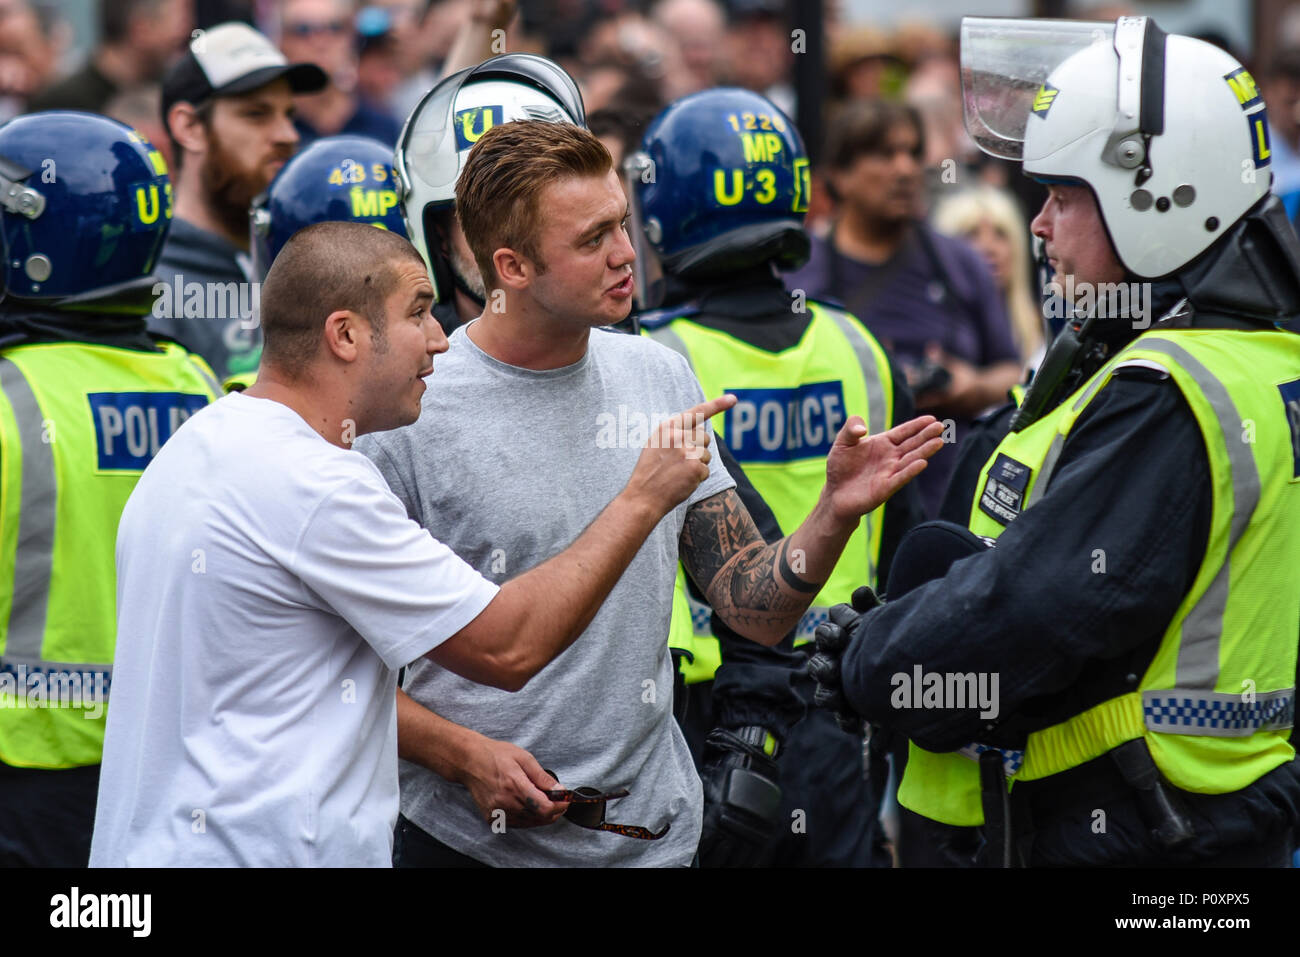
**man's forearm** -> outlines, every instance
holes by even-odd
[[[478,737],[477,733],[444,718],[418,704],[399,688],[397,692],[398,758],[418,764],[435,772],[446,780],[459,783],[461,779],[461,771],[468,763],[468,756],[474,738]]]
[[[503,585],[497,599],[502,602],[503,621],[475,644],[484,658],[504,661],[520,687],[573,642],[587,628],[597,611],[662,516],[649,504],[627,494],[621,494],[608,505],[567,550]]]
[[[829,577],[856,525],[836,521],[823,497],[795,533],[773,544],[754,543],[735,555],[718,573],[708,594],[714,609],[728,626],[747,637],[766,645],[774,645],[797,624]]]

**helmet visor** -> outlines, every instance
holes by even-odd
[[[1045,81],[1069,57],[1095,43],[1114,44],[1115,23],[1077,21],[968,17],[962,19],[960,45],[962,91],[965,127],[980,149],[991,155],[1012,160],[1022,161],[1026,127],[1031,113],[1047,114],[1056,95]]]
[[[268,197],[265,190],[251,202],[249,212],[250,236],[250,253],[254,280],[260,282],[265,280],[273,258],[271,254],[269,237],[271,221],[270,213],[267,207]]]
[[[458,150],[443,148],[444,141],[455,133],[452,118],[452,107],[462,86],[472,71],[466,70],[457,82],[445,84],[431,91],[411,115],[399,140],[399,150],[405,157],[405,164],[411,174],[431,190],[453,185],[459,171]]]
[[[647,223],[640,202],[642,184],[650,182],[654,172],[654,163],[647,153],[639,151],[628,154],[623,163],[623,177],[628,200],[630,237],[636,256],[634,263],[635,299],[638,310],[643,311],[657,308],[663,297],[663,282],[664,272],[659,254],[652,241],[659,227],[657,222]]]
[[[564,112],[567,119],[585,127],[585,114],[581,96],[573,80],[557,65],[538,56],[515,54],[490,58],[477,66],[461,71],[434,87],[409,118],[399,140],[398,152],[404,155],[411,174],[431,190],[440,190],[454,185],[461,166],[459,152],[468,146],[453,143],[448,149],[445,140],[456,135],[455,107],[460,91],[468,84],[496,80],[535,90],[538,96],[554,101]]]

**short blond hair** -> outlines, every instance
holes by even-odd
[[[569,178],[603,176],[613,169],[613,160],[607,148],[589,131],[573,124],[521,119],[496,126],[486,132],[472,148],[456,186],[456,215],[488,289],[495,288],[494,251],[503,247],[514,249],[533,261],[541,272],[546,269],[538,250],[541,213],[538,202],[546,185]]]

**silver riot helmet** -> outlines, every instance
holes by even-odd
[[[426,260],[438,302],[450,299],[457,284],[477,300],[483,297],[465,284],[442,251],[442,242],[436,225],[438,218],[454,209],[456,183],[472,146],[492,126],[527,118],[586,126],[585,113],[580,93],[572,78],[559,66],[546,58],[529,54],[504,54],[443,79],[427,93],[403,126],[394,160],[399,197],[409,238]]]
[[[1175,273],[1208,249],[1268,193],[1271,183],[1269,136],[1263,99],[1251,75],[1227,53],[1208,43],[1164,32],[1147,17],[1124,17],[1113,23],[967,17],[961,26],[961,70],[966,127],[982,151],[1022,162],[1025,173],[1044,181],[1084,183],[1094,192],[1102,218],[1120,262],[1135,276],[1151,280]]]

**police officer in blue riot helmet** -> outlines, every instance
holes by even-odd
[[[809,242],[803,226],[810,190],[809,161],[794,123],[766,98],[746,90],[720,88],[687,96],[666,108],[648,127],[641,151],[624,162],[633,215],[642,326],[648,335],[686,356],[708,396],[735,393],[739,400],[718,425],[719,447],[728,451],[786,530],[796,527],[810,510],[835,431],[849,415],[861,415],[875,433],[911,417],[911,396],[881,347],[857,319],[838,308],[787,294],[778,270],[796,268],[808,258]],[[920,514],[913,490],[905,489],[862,522],[796,632],[776,649],[756,651],[733,637],[694,595],[692,620],[676,622],[670,645],[690,648],[688,737],[702,742],[706,809],[700,861],[708,865],[888,865],[876,819],[884,782],[880,741],[870,786],[861,773],[863,737],[844,732],[819,712],[799,720],[813,687],[801,672],[814,628],[855,586],[887,576],[893,544]],[[801,814],[805,827],[792,831],[789,823]]]
[[[143,469],[180,424],[220,394],[208,364],[176,343],[148,334],[145,320],[157,300],[154,266],[171,223],[172,187],[163,156],[136,131],[100,115],[49,111],[17,117],[0,127],[0,232],[3,238],[3,291],[0,295],[0,526],[16,530],[0,544],[0,603],[8,616],[0,628],[0,866],[87,866],[116,637],[114,544],[118,517]]]
[[[255,273],[264,278],[280,249],[296,231],[321,221],[351,221],[367,223],[407,236],[394,183],[392,151],[377,140],[357,135],[340,135],[317,140],[286,163],[265,192],[254,200],[251,213],[252,244]]]

